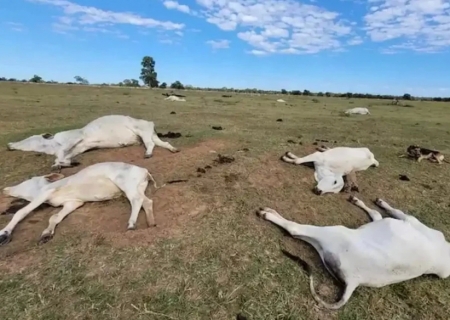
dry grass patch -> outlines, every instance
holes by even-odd
[[[181,132],[183,136],[170,142],[182,150],[177,155],[156,147],[153,158],[145,159],[143,146],[89,152],[80,156],[81,166],[63,171],[69,174],[98,161],[126,161],[149,168],[159,183],[179,179],[189,181],[168,185],[156,192],[146,191],[153,198],[158,228],[145,228],[141,216],[137,231],[125,232],[130,209],[125,199],[85,205],[61,223],[53,240],[42,247],[35,244],[52,210],[38,212],[21,222],[8,246],[0,248],[0,290],[4,293],[0,314],[9,319],[232,319],[240,311],[251,319],[447,319],[450,309],[450,281],[424,277],[379,289],[358,288],[347,305],[339,312],[329,312],[319,308],[309,293],[307,277],[299,267],[280,253],[280,248],[285,248],[310,262],[318,276],[318,291],[328,300],[337,299],[338,289],[325,271],[315,251],[307,245],[284,235],[278,228],[256,217],[255,210],[261,206],[271,206],[287,218],[302,223],[356,227],[369,221],[364,213],[346,201],[347,194],[316,196],[311,191],[315,183],[312,168],[285,164],[278,158],[288,150],[301,157],[315,151],[315,139],[333,140],[329,146],[368,146],[380,163],[380,167],[357,173],[361,199],[368,203],[376,197],[383,198],[450,236],[449,199],[450,168],[447,163],[440,166],[426,162],[416,163],[396,156],[413,142],[450,154],[450,117],[446,103],[415,102],[413,109],[373,104],[370,117],[338,117],[339,112],[348,108],[348,99],[321,97],[319,105],[304,97],[291,97],[288,105],[275,104],[276,96],[233,95],[231,100],[221,98],[221,93],[187,91],[187,101],[179,105],[164,100],[160,90],[141,90],[0,83],[0,145],[34,133],[51,132],[78,127],[103,114],[126,114],[155,121],[158,132]],[[31,153],[0,150],[0,187],[19,182],[31,175],[49,173],[53,157]],[[213,165],[218,153],[235,157],[235,162]],[[300,137],[303,144],[289,144],[286,140]],[[398,174],[407,174],[412,180],[406,182],[398,179]],[[367,105],[368,101],[353,99],[355,105]],[[0,216],[0,224],[5,225],[10,217]],[[211,126],[222,126],[224,130],[213,130]],[[7,204],[0,198],[0,206]]]

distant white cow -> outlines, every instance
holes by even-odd
[[[379,163],[375,158],[372,152],[367,148],[337,147],[336,148],[326,149],[323,152],[317,151],[310,155],[300,158],[288,151],[281,159],[286,162],[298,165],[311,162],[314,162],[315,172],[314,177],[318,183],[314,190],[316,194],[321,195],[327,193],[339,193],[345,184],[343,176],[350,174],[353,171],[361,171],[373,166],[378,167]]]
[[[321,226],[303,225],[287,220],[274,210],[269,208],[260,209],[258,212],[260,216],[288,231],[292,237],[308,242],[316,249],[328,271],[339,281],[345,285],[345,292],[337,303],[330,304],[323,301],[316,293],[310,268],[304,261],[287,253],[289,257],[298,260],[310,273],[310,291],[316,301],[329,309],[339,309],[347,303],[357,286],[375,287],[377,288],[415,278],[425,274],[434,274],[441,278],[447,278],[450,274],[450,244],[446,240],[442,232],[430,228],[414,217],[392,207],[382,199],[376,199],[376,204],[385,210],[391,217],[383,219],[380,213],[376,210],[368,208],[364,203],[355,197],[350,197],[350,201],[367,212],[373,221],[366,224],[356,229],[351,229],[344,226]]]
[[[157,188],[155,181],[147,169],[137,166],[121,162],[103,162],[86,167],[75,174],[67,177],[59,173],[53,173],[43,176],[34,177],[15,186],[4,188],[2,192],[6,195],[31,201],[28,205],[17,211],[10,222],[0,232],[0,246],[10,242],[12,232],[18,223],[41,204],[46,203],[54,207],[63,206],[62,210],[50,217],[49,225],[41,235],[40,242],[46,242],[53,237],[56,226],[68,215],[86,202],[104,201],[120,197],[124,193],[131,205],[131,215],[128,222],[128,229],[133,231],[136,227],[136,222],[141,206],[144,209],[148,226],[155,226],[155,221],[153,213],[153,202],[144,194],[149,180],[153,181],[154,187]]]
[[[346,110],[345,113],[346,114],[350,115],[351,114],[359,114],[363,115],[368,114],[370,115],[368,108],[356,107],[358,108],[354,108]]]
[[[285,103],[286,101],[282,99],[278,99],[277,102]]]
[[[21,141],[8,143],[8,150],[13,150],[32,151],[44,153],[56,156],[55,162],[52,168],[60,169],[62,167],[69,167],[74,165],[72,158],[82,153],[91,149],[114,148],[140,144],[142,141],[146,147],[145,158],[151,157],[155,145],[165,148],[173,152],[179,152],[170,143],[160,140],[155,130],[154,122],[130,117],[122,115],[109,115],[100,117],[92,121],[82,128],[59,132],[54,135],[47,133],[38,135],[34,135]]]
[[[184,102],[186,101],[185,98],[181,98],[176,96],[168,96],[168,97],[163,100],[167,100],[172,101]]]

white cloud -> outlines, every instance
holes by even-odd
[[[391,45],[386,53],[392,53],[401,50],[411,50],[421,52],[434,52],[439,51],[450,45],[450,4],[448,0],[368,0],[373,6],[368,10],[370,11],[364,18],[366,25],[365,29],[373,42],[382,42],[392,40],[400,40],[401,44]]]
[[[61,8],[64,13],[53,25],[55,32],[65,33],[79,30],[89,32],[98,32],[115,34],[121,38],[127,37],[123,34],[110,28],[114,25],[131,25],[148,28],[157,28],[167,30],[180,30],[184,28],[184,24],[176,23],[169,21],[162,21],[144,17],[130,12],[117,12],[99,9],[95,7],[79,5],[73,2],[65,0],[27,0],[30,2],[52,5]]]
[[[163,4],[167,9],[172,9],[180,11],[186,13],[190,13],[190,9],[187,5],[183,5],[179,3],[176,1],[164,1]]]
[[[202,9],[200,14],[210,23],[225,31],[237,31],[238,38],[248,43],[253,48],[247,53],[259,55],[274,53],[296,54],[315,53],[324,50],[334,50],[348,45],[346,41],[351,37],[354,38],[353,26],[347,21],[341,19],[339,14],[309,3],[301,3],[295,0],[195,0]]]
[[[24,28],[23,24],[15,22],[5,22],[6,25],[12,30],[17,32],[21,32],[25,30],[25,26]]]
[[[229,40],[210,40],[205,43],[209,44],[213,49],[224,49],[229,48],[230,42]]]
[[[352,46],[361,44],[362,42],[363,44],[363,39],[361,37],[357,36],[353,37],[353,38],[348,40],[347,43],[347,44]]]
[[[254,49],[247,52],[247,53],[258,56],[264,56],[268,54],[266,51],[258,50]]]

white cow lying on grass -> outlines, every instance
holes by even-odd
[[[366,224],[356,229],[352,229],[342,226],[316,226],[299,224],[285,219],[273,209],[265,208],[258,211],[260,216],[288,231],[292,237],[305,241],[312,245],[319,254],[327,270],[339,281],[345,285],[345,292],[337,303],[331,304],[324,302],[315,292],[312,273],[309,266],[302,260],[284,251],[283,253],[296,260],[309,272],[310,282],[310,290],[315,300],[329,309],[339,309],[347,303],[355,289],[359,286],[373,287],[377,288],[415,278],[425,274],[434,274],[441,278],[447,278],[450,274],[450,245],[445,239],[443,233],[428,227],[414,217],[392,207],[382,199],[376,199],[375,203],[386,211],[391,217],[383,219],[380,213],[376,210],[368,208],[364,203],[355,197],[350,196],[350,201],[367,212],[373,221]]]
[[[379,163],[374,157],[373,153],[367,148],[338,147],[325,150],[323,152],[317,151],[310,155],[300,158],[288,151],[281,159],[286,162],[298,165],[306,163],[313,162],[315,169],[314,177],[318,183],[314,190],[316,194],[321,195],[327,193],[339,193],[345,184],[343,177],[353,171],[361,171],[373,166],[378,167]]]
[[[62,210],[50,217],[49,225],[43,232],[39,241],[43,243],[52,238],[55,231],[55,227],[68,215],[86,202],[103,201],[120,197],[123,192],[131,203],[131,215],[128,222],[128,230],[136,229],[136,223],[139,212],[142,206],[145,212],[148,226],[155,226],[155,221],[153,213],[153,202],[144,195],[149,180],[153,181],[154,187],[157,188],[155,181],[147,169],[122,162],[103,162],[86,167],[75,174],[67,177],[59,173],[53,173],[43,176],[34,177],[15,186],[4,188],[2,192],[6,195],[31,201],[28,205],[17,211],[7,226],[0,231],[0,245],[6,244],[10,241],[12,232],[18,223],[41,204],[46,203],[55,207],[63,206]]]
[[[368,108],[356,107],[358,108],[354,108],[346,110],[345,113],[346,114],[350,115],[351,114],[359,114],[363,115],[368,114],[370,115]]]
[[[155,145],[165,148],[173,152],[179,152],[170,143],[160,140],[155,130],[155,127],[153,122],[122,115],[109,115],[100,117],[92,121],[82,128],[59,132],[54,135],[47,133],[39,135],[34,135],[21,141],[8,143],[8,150],[13,150],[32,151],[44,153],[56,156],[55,162],[52,168],[70,167],[76,164],[71,158],[91,149],[110,148],[114,148],[140,144],[142,140],[146,148],[145,157],[148,158],[152,156],[153,149]]]
[[[176,96],[168,96],[168,97],[163,100],[167,100],[172,101],[184,102],[186,101],[185,98],[181,98]]]

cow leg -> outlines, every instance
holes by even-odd
[[[353,196],[350,196],[348,200],[355,205],[366,211],[372,220],[373,221],[375,221],[383,219],[382,215],[376,210],[368,207],[364,204],[364,202]]]
[[[135,230],[136,228],[136,224],[139,212],[142,206],[143,202],[143,198],[138,195],[139,194],[136,194],[132,195],[127,195],[128,200],[129,199],[131,206],[131,214],[128,223],[127,229],[130,230]]]
[[[142,167],[138,169],[133,169],[125,175],[126,174],[121,174],[112,180],[120,190],[124,192],[131,205],[131,213],[130,217],[128,221],[128,230],[132,230],[136,229],[136,224],[138,216],[140,210],[143,205],[145,196],[145,190],[148,185],[148,171],[142,171]]]
[[[299,158],[299,157],[295,155],[291,152],[290,153],[289,151],[285,153],[285,156],[291,159],[295,159],[294,160],[298,158]]]
[[[401,220],[405,220],[408,216],[405,213],[398,209],[396,209],[392,207],[386,202],[379,198],[378,197],[375,201],[376,205],[380,207],[385,210],[386,210],[387,213],[394,218]]]
[[[137,219],[141,208],[146,198],[144,193],[146,188],[149,182],[145,179],[145,180],[141,182],[135,187],[128,186],[124,191],[131,205],[131,214],[128,223],[127,230],[136,230],[136,225]],[[154,224],[153,210],[150,211],[151,216],[147,214],[147,212],[144,206],[144,212],[145,210],[147,219],[150,217],[150,223],[152,219]],[[147,211],[149,209],[148,202],[146,202]]]
[[[343,191],[346,192],[350,192],[354,191],[359,192],[359,188],[357,184],[356,174],[355,171],[351,171],[351,172],[343,177],[344,179],[344,184]]]
[[[150,158],[152,155],[153,150],[155,145],[169,150],[172,152],[178,152],[178,150],[172,146],[167,142],[164,142],[160,140],[156,133],[152,130],[154,132],[144,131],[145,132],[140,131],[139,134],[146,148],[145,158]]]
[[[92,148],[87,141],[80,138],[70,143],[68,148],[68,146],[61,147],[56,153],[56,158],[54,163],[52,167],[54,169],[59,170],[63,167],[73,167],[76,163],[72,161],[72,158]]]
[[[297,156],[290,152],[286,152],[281,158],[284,162],[291,163],[295,163],[295,160],[299,158]]]
[[[147,158],[148,158],[152,157],[154,146],[155,148],[155,143],[151,140],[147,141],[143,140],[146,150],[144,157]]]
[[[315,226],[299,224],[288,220],[282,217],[279,213],[272,209],[268,208],[260,208],[258,211],[258,215],[264,219],[269,221],[279,226],[287,231],[292,237],[301,239],[309,243],[315,247],[318,251],[320,250],[319,241],[318,241],[323,235],[323,227],[319,227]]]
[[[147,197],[146,198],[145,191],[148,185],[148,180],[144,180],[146,181],[141,182],[138,187],[138,192],[142,198],[143,199],[142,208],[144,209],[146,216],[147,226],[150,227],[154,227],[156,226],[155,219],[153,212],[153,201]],[[153,179],[155,187],[156,189],[156,183]]]
[[[170,151],[174,153],[179,152],[179,149],[178,149],[174,147],[168,142],[162,141],[155,132],[154,134],[153,132],[152,138],[153,142],[158,146],[169,150]]]
[[[304,157],[302,157],[300,158],[293,155],[292,153],[288,152],[283,156],[282,155],[282,160],[289,163],[293,163],[297,165],[304,164],[302,163],[314,162],[318,160],[321,154],[321,152],[317,151],[312,154]]]
[[[12,232],[18,223],[26,217],[30,213],[39,206],[47,200],[50,195],[54,192],[54,189],[50,189],[40,195],[31,202],[26,206],[15,213],[15,214],[11,220],[0,232],[0,245],[4,245],[10,242]]]
[[[156,226],[155,219],[153,211],[153,201],[145,196],[144,197],[143,205],[142,206],[146,214],[146,219],[148,227],[154,227]]]
[[[323,145],[321,146],[316,148],[316,150],[320,152],[324,152],[330,149],[329,147]]]
[[[47,228],[43,231],[40,238],[39,243],[45,243],[52,239],[55,231],[56,226],[68,215],[75,210],[80,207],[84,204],[84,202],[78,201],[72,201],[64,203],[63,208],[57,213],[51,216],[49,220],[49,224]]]

